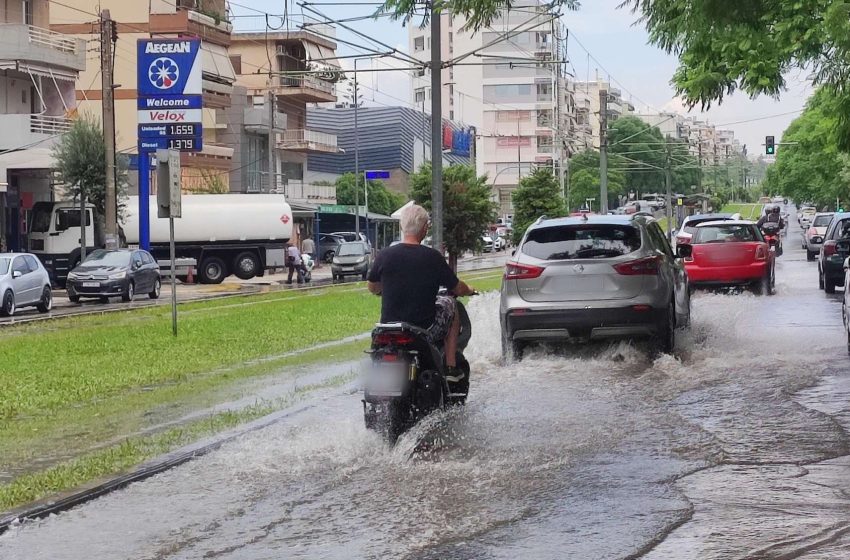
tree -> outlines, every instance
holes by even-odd
[[[515,0],[432,0],[439,11],[447,11],[454,15],[463,17],[466,21],[464,28],[473,32],[477,32],[488,26],[504,12],[519,3]],[[405,25],[418,16],[421,16],[421,25],[427,24],[430,15],[428,10],[422,11],[422,2],[415,0],[386,0],[376,14],[390,13],[395,20],[401,19]],[[579,0],[552,0],[546,4],[553,8],[562,7],[569,9],[577,9]]]
[[[495,218],[496,206],[491,200],[491,191],[486,181],[486,176],[477,176],[473,167],[466,165],[452,165],[443,169],[443,203],[444,243],[449,255],[449,261],[453,270],[457,270],[457,259],[463,252],[480,248],[482,242],[481,237]],[[411,177],[411,194],[413,199],[430,211],[431,207],[431,163],[424,163]]]
[[[783,136],[783,142],[797,142],[778,151],[775,165],[768,169],[764,190],[769,193],[778,193],[796,200],[813,202],[819,207],[834,204],[836,198],[847,200],[849,195],[847,177],[850,172],[850,156],[840,151],[836,127],[839,119],[837,115],[837,101],[828,89],[821,88],[810,99],[803,114],[792,122]]]
[[[83,115],[77,119],[54,147],[52,153],[60,179],[67,187],[68,194],[78,200],[82,193],[86,201],[94,204],[99,223],[105,214],[106,182],[106,147],[102,129],[98,120],[88,115]],[[120,156],[116,161],[117,171],[116,188],[119,222],[125,208],[127,159]]]
[[[595,199],[595,209],[600,210],[600,155],[598,151],[592,150],[585,150],[569,160],[569,180],[567,205],[569,210],[577,209],[585,206],[587,199]],[[626,193],[626,181],[624,173],[618,170],[619,165],[616,155],[609,157],[608,186],[609,202]]]
[[[402,195],[389,191],[381,181],[370,181],[368,182],[369,196],[369,211],[380,214],[389,215],[403,205],[405,200]],[[355,205],[355,173],[347,173],[336,179],[336,195],[338,205]],[[357,180],[358,201],[360,205],[365,205],[365,197],[364,180],[362,175],[358,175]]]
[[[544,215],[550,218],[567,216],[567,207],[559,185],[550,168],[538,168],[532,174],[522,178],[518,187],[513,194],[514,211],[513,218],[513,244],[518,244],[527,229],[535,220]]]
[[[672,81],[677,91],[689,106],[701,105],[704,109],[739,89],[753,97],[763,94],[778,98],[785,86],[785,72],[795,68],[814,75],[815,83],[824,85],[835,97],[838,110],[838,146],[845,151],[850,150],[850,3],[845,0],[750,1],[732,0],[624,0],[625,4],[641,15],[653,43],[678,56],[679,66]]]

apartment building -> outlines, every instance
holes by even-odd
[[[112,20],[117,22],[114,73],[116,139],[119,152],[137,154],[137,40],[151,38],[196,37],[201,39],[203,98],[203,151],[181,153],[183,188],[189,191],[206,191],[227,188],[232,164],[233,149],[223,145],[218,137],[224,126],[219,110],[227,108],[230,104],[235,75],[228,54],[233,26],[227,21],[226,0],[151,0],[147,1],[109,0],[64,0],[60,3],[52,2],[49,19],[52,30],[66,35],[99,42],[99,10],[109,9]],[[100,59],[90,55],[89,64],[76,80],[76,100],[87,101],[84,110],[100,118],[102,114]],[[131,174],[131,193],[134,178]]]
[[[620,89],[612,86],[609,82],[597,80],[595,81],[582,81],[575,83],[574,87],[577,110],[577,122],[578,130],[574,141],[577,150],[592,149],[600,149],[600,118],[601,104],[600,91],[606,91],[607,113],[608,126],[622,116],[633,114],[636,110],[632,103],[624,99]]]
[[[86,42],[50,31],[50,18],[56,6],[47,0],[6,1],[0,9],[0,71],[0,128],[4,132],[0,137],[0,250],[21,251],[27,249],[26,235],[31,210],[35,202],[52,200],[56,186],[53,180],[51,147],[68,128],[76,110],[75,81],[86,66]]]
[[[574,147],[570,140],[575,124],[575,102],[572,90],[564,72],[565,48],[564,32],[545,4],[527,0],[513,6],[487,28],[475,34],[464,31],[464,19],[443,13],[441,23],[442,60],[450,63],[441,72],[443,118],[476,128],[476,161],[478,173],[487,173],[494,197],[504,214],[512,213],[511,194],[521,178],[539,166],[558,167]],[[430,113],[430,71],[422,68],[411,75],[411,104]],[[430,60],[430,27],[410,26],[409,52],[424,63]]]
[[[229,144],[241,152],[238,156],[240,172],[234,176],[230,190],[240,192],[284,192],[295,202],[309,203],[333,199],[333,193],[323,189],[313,189],[305,180],[308,155],[314,153],[334,154],[339,150],[335,134],[310,129],[307,124],[307,107],[315,104],[336,102],[335,83],[341,76],[341,70],[335,58],[336,43],[327,38],[333,36],[333,26],[312,24],[299,25],[291,30],[268,33],[234,33],[230,53],[237,73],[237,84],[244,89],[247,97],[232,109],[228,124]],[[273,112],[275,116],[275,132],[269,136],[269,122]],[[270,137],[273,143],[270,162],[268,155]]]

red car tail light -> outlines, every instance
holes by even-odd
[[[764,245],[760,245],[756,247],[755,255],[755,259],[758,260],[766,260],[767,258],[767,250],[765,246]]]
[[[545,268],[531,265],[524,265],[513,262],[508,262],[505,269],[504,278],[506,280],[512,280],[531,279],[538,278],[543,272]]]
[[[403,346],[411,344],[414,340],[413,336],[407,333],[401,332],[386,332],[375,335],[374,339],[374,343],[381,346],[388,345]]]
[[[833,240],[825,242],[823,246],[824,256],[831,256],[837,254],[837,242]]]
[[[615,265],[612,267],[621,275],[658,275],[661,257],[657,256],[653,256],[635,260]]]

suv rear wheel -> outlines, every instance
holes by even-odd
[[[653,340],[653,350],[656,355],[665,354],[672,354],[675,348],[676,328],[676,317],[675,306],[672,302],[668,307],[665,322],[658,327],[658,331]]]
[[[501,347],[502,363],[507,364],[513,361],[517,362],[521,361],[527,343],[514,340],[503,334]]]

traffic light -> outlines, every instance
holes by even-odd
[[[766,148],[766,155],[775,155],[775,136],[766,136],[765,144]]]

